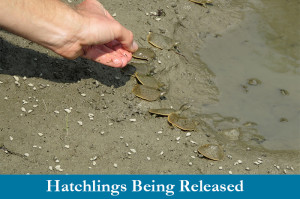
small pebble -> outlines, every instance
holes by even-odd
[[[133,118],[128,120],[132,121],[130,122],[136,122],[136,120],[137,119]]]
[[[285,169],[283,170],[284,174],[287,174],[287,170]]]
[[[125,137],[121,136],[120,135],[120,139],[123,139]]]
[[[5,100],[8,100],[8,97],[4,97]]]
[[[101,131],[100,134],[102,135],[106,132],[103,131]]]
[[[113,13],[112,16],[115,17],[118,15],[115,13]]]
[[[87,95],[85,93],[81,93],[81,96],[85,97]]]
[[[151,158],[149,157],[147,157],[147,160],[151,160]]]
[[[2,80],[1,82],[0,80],[0,84],[3,84]]]
[[[26,109],[23,107],[21,107],[21,110],[24,112],[26,112]]]
[[[191,158],[195,159],[196,157],[195,156],[191,156]]]
[[[50,168],[48,169],[52,171],[53,169],[53,167],[52,166],[47,167]]]
[[[131,152],[136,153],[136,150],[134,149],[130,149]]]
[[[193,163],[191,162],[189,162],[189,164],[191,167]]]
[[[91,161],[95,161],[97,158],[97,156],[92,157],[94,158],[90,158]]]
[[[64,108],[65,112],[70,113],[71,113],[71,109],[65,109]]]
[[[113,123],[109,123],[109,126],[113,125]]]
[[[178,137],[177,136],[176,141],[179,141],[180,139],[180,137]]]
[[[192,140],[189,141],[193,144],[197,144],[198,143]]]
[[[162,131],[158,131],[157,134],[162,134]]]
[[[93,161],[92,164],[94,167],[96,165],[96,161]]]
[[[232,171],[229,171],[229,174],[232,174]]]
[[[127,143],[125,143],[125,146],[128,147],[130,145]]]
[[[12,77],[16,80],[14,81],[19,81],[19,77],[18,76],[14,76]]]
[[[114,162],[114,167],[117,168],[119,166],[115,163]]]
[[[155,139],[158,141],[161,139],[157,138]]]
[[[27,113],[29,113],[33,112],[33,110],[28,110]]]
[[[255,165],[259,165],[260,163],[256,161],[254,163]]]
[[[222,170],[224,168],[221,166],[220,165],[219,170]]]
[[[43,133],[38,133],[39,136],[43,136]]]
[[[83,122],[81,121],[77,121],[77,122],[81,127],[83,124]]]
[[[32,87],[35,86],[31,83],[29,83],[28,86]]]
[[[186,137],[192,136],[191,135],[191,133],[189,131],[187,134],[186,132]]]
[[[25,153],[24,156],[29,157],[29,153]]]
[[[165,152],[161,151],[160,155],[163,155],[164,153]]]
[[[131,155],[133,153],[129,152],[128,151],[128,155]]]
[[[63,171],[63,168],[62,170],[60,165],[57,165],[56,164],[55,169],[61,172]]]
[[[33,87],[34,92],[37,88],[35,87]]]
[[[59,114],[59,111],[55,110],[54,113]]]
[[[240,164],[242,164],[242,160],[238,160],[236,161]]]
[[[12,142],[13,138],[12,135],[11,137],[10,135],[9,138]]]
[[[290,169],[293,171],[294,171],[294,169],[291,165]]]
[[[38,107],[38,105],[33,105],[33,109],[34,108]]]
[[[71,147],[68,145],[63,146],[68,149]]]
[[[15,81],[15,84],[18,86],[20,86],[20,83],[17,81]]]
[[[246,167],[245,170],[250,171],[250,168],[248,167]]]

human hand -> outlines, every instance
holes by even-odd
[[[82,52],[81,56],[109,66],[116,67],[124,67],[131,60],[132,56],[131,52],[137,51],[138,46],[133,40],[133,36],[132,32],[128,30],[124,27],[111,16],[98,1],[94,0],[86,0],[77,6],[77,11],[83,18],[83,26],[80,33],[82,39],[81,43],[82,47]]]

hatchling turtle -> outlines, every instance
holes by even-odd
[[[212,2],[212,0],[189,0],[189,1],[202,5],[203,7],[207,7],[206,4],[211,4]]]
[[[148,48],[138,48],[138,50],[132,54],[133,57],[137,59],[148,60],[150,60],[155,59],[156,55],[153,50],[152,50]]]
[[[135,76],[139,82],[143,85],[156,89],[159,89],[164,86],[164,84],[160,82],[156,79],[154,77],[150,76],[140,73],[136,72],[135,75]]]
[[[148,63],[135,63],[131,62],[133,63],[128,64],[126,67],[122,68],[122,72],[127,75],[132,75],[136,72],[141,73],[147,75],[148,75],[152,74],[155,68],[154,67],[154,66]]]
[[[184,111],[188,109],[189,107],[190,109],[190,104],[187,103],[182,105],[181,106],[179,110],[176,110],[172,108],[167,108],[153,109],[149,109],[148,111],[153,114],[164,116],[168,116],[172,113],[176,113],[179,114]]]
[[[149,32],[147,39],[148,43],[149,43],[155,47],[160,49],[164,49],[169,50],[174,49],[179,43],[168,37],[157,33]]]
[[[153,114],[164,116],[168,116],[172,113],[177,111],[176,110],[172,108],[163,108],[159,109],[149,109],[149,112]]]
[[[178,114],[175,112],[174,112],[168,115],[168,122],[174,126],[182,130],[187,131],[192,131],[196,130],[196,123],[195,121],[190,119],[186,117],[183,117]]]
[[[150,101],[154,101],[158,99],[161,95],[161,92],[158,90],[151,87],[149,87],[144,85],[136,84],[133,88],[132,92],[138,97],[145,100]]]
[[[205,157],[212,160],[222,160],[224,158],[224,154],[223,150],[220,145],[214,144],[206,144],[204,145],[203,145],[198,148],[198,152],[204,156]]]

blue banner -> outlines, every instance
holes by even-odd
[[[0,186],[1,196],[9,196],[9,198],[25,197],[28,198],[72,198],[76,197],[81,198],[85,197],[106,198],[172,198],[200,198],[204,197],[215,198],[225,197],[236,198],[260,198],[265,195],[268,198],[281,198],[291,196],[299,196],[299,175],[0,175]]]

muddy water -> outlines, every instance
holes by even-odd
[[[241,122],[251,121],[257,123],[257,129],[259,134],[265,137],[266,141],[261,144],[268,149],[288,150],[293,149],[300,150],[300,39],[300,2],[297,0],[291,0],[287,1],[277,0],[270,1],[266,0],[260,0],[251,3],[245,14],[245,18],[242,24],[234,28],[220,37],[211,37],[203,48],[198,52],[201,58],[216,75],[216,82],[220,90],[220,98],[218,104],[206,106],[204,111],[210,113],[218,112],[223,115],[232,116],[239,118]],[[249,85],[248,80],[256,77],[258,85]]]

